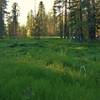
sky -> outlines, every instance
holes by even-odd
[[[38,10],[38,6],[40,1],[43,1],[45,8],[46,13],[50,12],[52,9],[53,4],[54,0],[13,0],[8,0],[8,11],[11,11],[12,4],[15,2],[17,2],[20,10],[19,17],[19,21],[21,25],[25,24],[26,22],[28,12],[32,9],[34,13],[34,8],[35,8],[36,8],[36,12]],[[34,2],[35,1],[36,6],[34,7]]]

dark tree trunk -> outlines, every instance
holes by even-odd
[[[83,28],[82,21],[83,23],[82,11],[82,1],[80,0],[80,32],[79,37],[80,35],[79,39],[80,37],[80,41],[83,41]]]
[[[89,39],[91,40],[95,40],[96,38],[96,21],[95,8],[95,1],[94,0],[90,1],[92,2],[91,5],[89,0],[88,2],[88,25]]]
[[[0,10],[0,37],[2,37],[5,33],[5,29],[4,22],[4,18],[3,7],[1,5]]]
[[[69,38],[69,34],[68,25],[68,21],[67,16],[68,18],[67,9],[67,0],[65,0],[65,18],[64,31],[64,38],[67,38],[65,37]]]

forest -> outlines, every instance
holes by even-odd
[[[20,25],[20,21],[19,23],[18,18],[20,15],[20,10],[17,2],[14,2],[12,6],[12,10],[9,12],[7,12],[7,1],[5,0],[1,0],[0,9],[1,7],[0,14],[0,37],[5,36],[13,37],[11,36],[20,37],[34,37],[39,38],[42,36],[58,36],[58,37],[72,40],[74,39],[79,41],[94,40],[98,38],[99,40],[100,36],[100,1],[98,0],[58,0],[54,0],[54,4],[51,11],[47,14],[45,11],[45,6],[42,0],[40,3],[39,2],[38,10],[37,12],[32,10],[29,11],[27,15],[27,21],[25,25]],[[36,4],[33,4],[33,8],[34,6]],[[6,25],[5,23],[6,20]]]
[[[48,12],[46,12],[46,5],[43,0],[39,1],[37,8],[36,4],[36,0],[34,0],[33,6],[34,10],[32,8],[27,14],[25,24],[21,24],[20,17],[21,17],[19,4],[16,0],[11,6],[11,10],[9,11],[8,5],[11,0],[0,0],[0,100],[99,100],[100,98],[100,0],[53,0],[53,4],[52,9]],[[28,3],[27,6],[31,6]],[[22,9],[26,11],[26,8]]]

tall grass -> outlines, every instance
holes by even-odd
[[[100,44],[97,42],[91,44],[85,43],[79,43],[71,42],[66,40],[58,39],[42,39],[38,40],[32,39],[2,39],[4,40],[0,40],[0,100],[99,100],[100,98]],[[84,71],[84,67],[85,69],[87,71]]]

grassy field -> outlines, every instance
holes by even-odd
[[[0,42],[0,100],[100,100],[100,42],[89,43],[85,43],[71,42],[66,40],[60,39],[43,39],[39,40],[31,39],[1,39]]]

